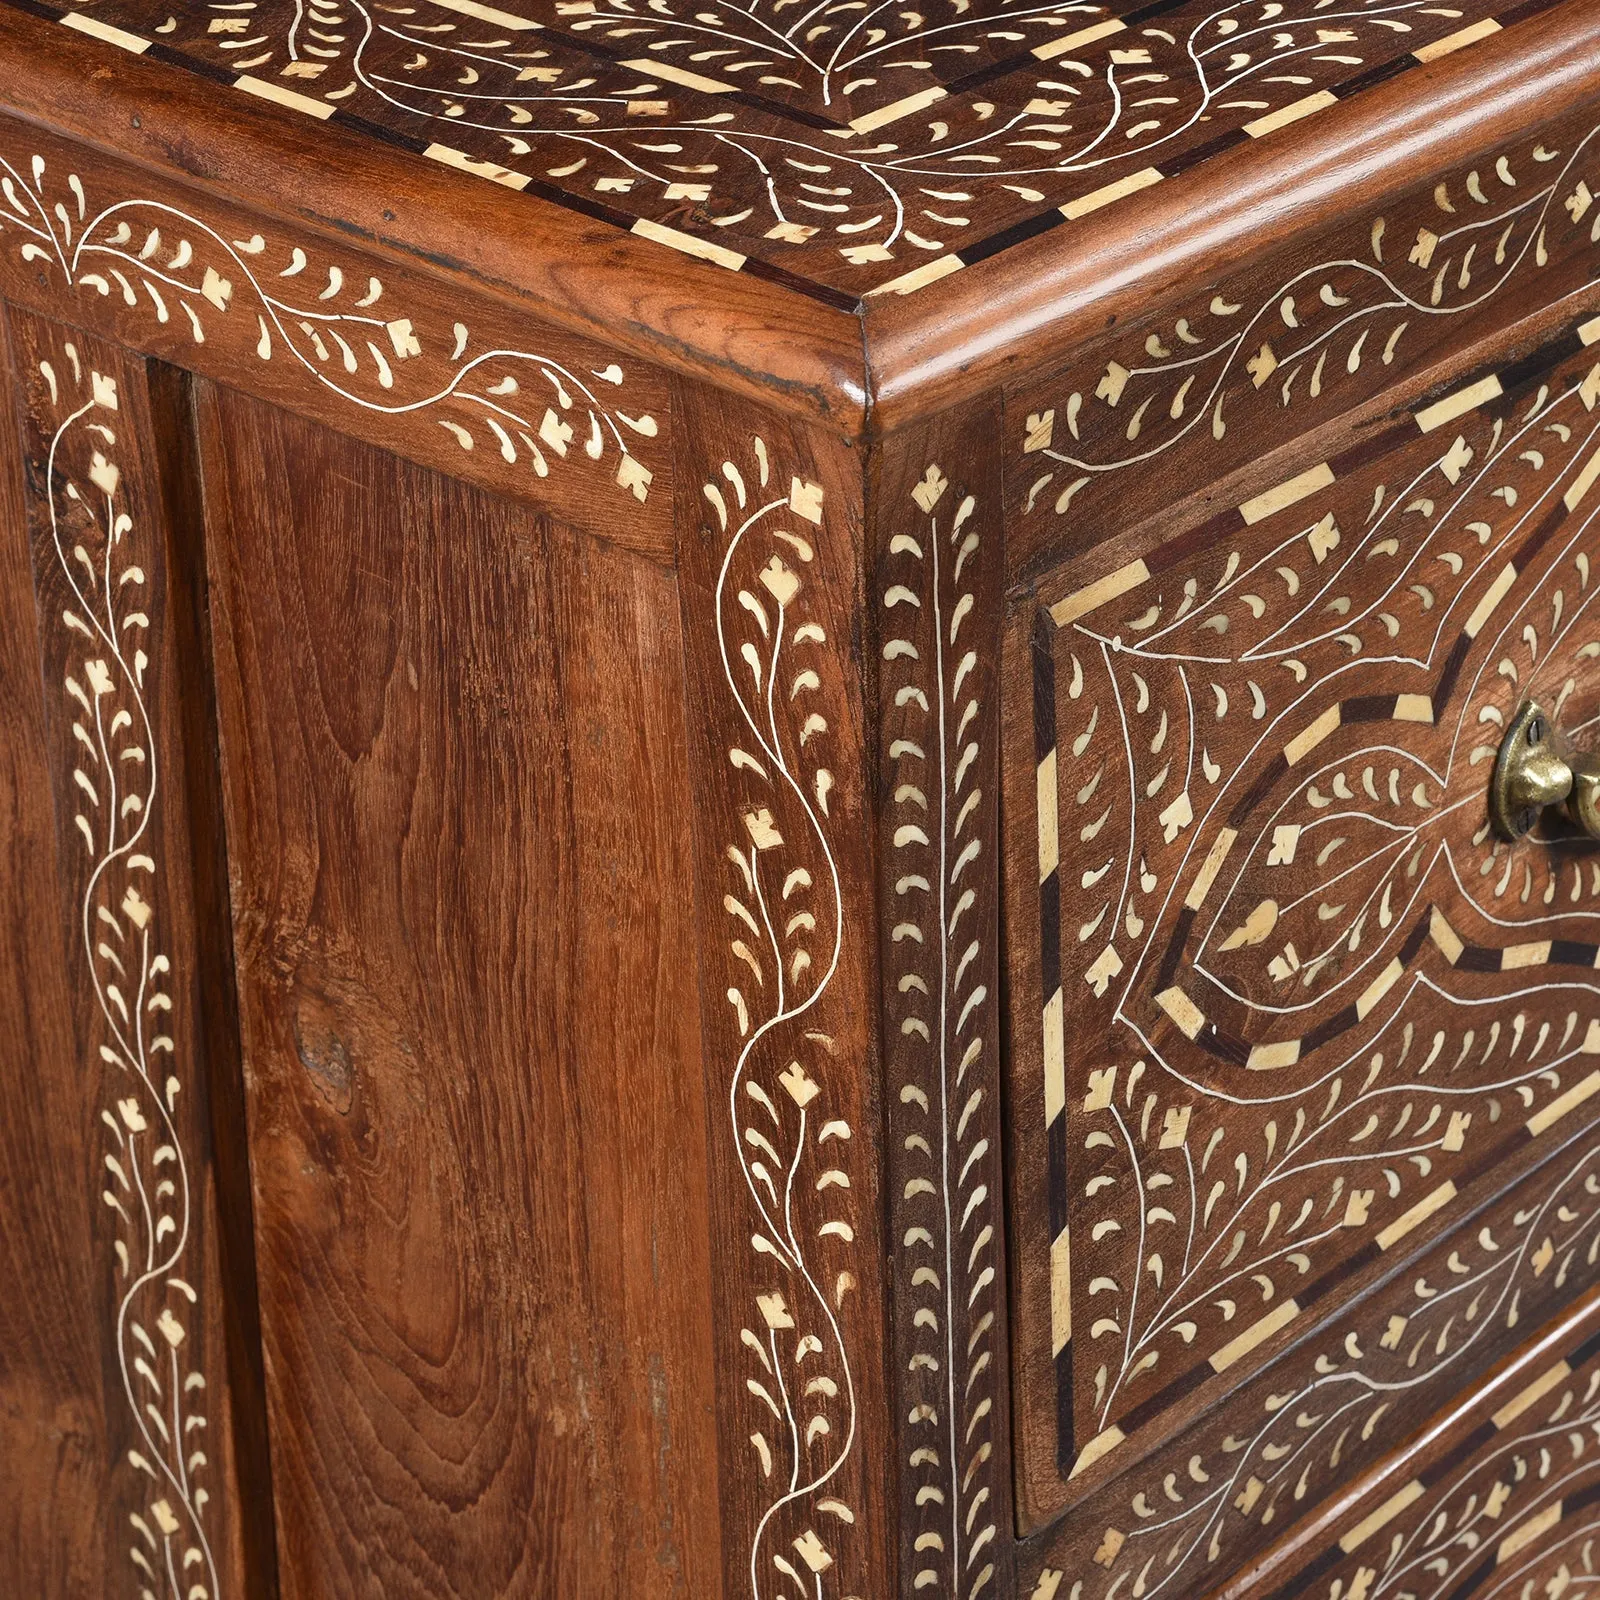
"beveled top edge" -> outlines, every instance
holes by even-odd
[[[1070,250],[1061,250],[1054,235],[1027,242],[1007,255],[1004,272],[985,262],[954,277],[940,302],[923,306],[886,297],[869,300],[866,312],[872,404],[878,426],[887,432],[910,419],[1050,364],[1130,315],[1156,311],[1311,229],[1346,218],[1438,175],[1440,169],[1600,97],[1600,9],[1587,0],[1566,0],[1566,4],[1486,40],[1470,54],[1449,56],[1322,115],[1294,145],[1268,143],[1238,150],[1151,191],[1137,214],[1102,213],[1083,221]]]

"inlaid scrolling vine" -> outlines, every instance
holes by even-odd
[[[1600,133],[1589,110],[1461,164],[1430,187],[1318,240],[1306,264],[1304,246],[1222,282],[1206,303],[1136,322],[1048,381],[1031,384],[1013,400],[1014,512],[1019,518],[1081,531],[1109,516],[1125,519],[1145,509],[1140,490],[1159,488],[1152,470],[1177,459],[1209,482],[1250,462],[1264,438],[1282,441],[1361,405],[1449,351],[1450,342],[1512,324],[1534,302],[1539,309],[1590,287],[1600,275]]]
[[[1187,0],[1132,14],[1080,0],[944,0],[930,9],[811,4],[773,11],[748,3],[699,8],[673,0],[510,0],[497,7],[451,0],[413,6],[353,0],[272,0],[172,9],[146,0],[97,0],[60,14],[136,50],[158,43],[213,74],[311,115],[374,122],[422,142],[428,156],[516,189],[535,184],[549,197],[737,270],[751,256],[848,295],[891,288],[906,293],[1028,233],[1135,194],[1234,143],[1267,136],[1418,63],[1479,42],[1530,6],[1469,0],[1448,7],[1421,0]]]
[[[431,463],[529,491],[571,472],[612,488],[627,505],[644,505],[661,466],[662,425],[650,407],[665,398],[657,380],[640,387],[608,352],[553,333],[548,348],[508,342],[498,324],[481,330],[445,313],[437,290],[404,307],[367,262],[296,239],[276,243],[231,215],[208,221],[163,198],[131,196],[98,202],[70,164],[71,156],[28,153],[12,133],[0,148],[0,244],[23,271],[25,296],[41,276],[53,286],[52,313],[75,315],[201,370],[219,366],[226,376],[256,367],[271,394],[311,394],[393,447],[409,448]],[[622,401],[632,389],[646,402],[637,408]],[[653,468],[640,451],[655,451]]]
[[[1462,1238],[1440,1240],[1389,1290],[1336,1319],[1283,1365],[1250,1382],[1230,1420],[1209,1420],[1174,1436],[1127,1477],[1090,1497],[1024,1577],[1019,1592],[1036,1600],[1103,1600],[1141,1585],[1146,1595],[1196,1593],[1238,1569],[1345,1482],[1376,1466],[1395,1445],[1394,1423],[1409,1403],[1425,1412],[1445,1410],[1485,1364],[1485,1352],[1499,1336],[1530,1336],[1586,1282],[1600,1256],[1600,1148],[1590,1136],[1564,1152],[1554,1174],[1494,1205]],[[1407,1592],[1387,1580],[1407,1570],[1404,1553],[1422,1546],[1436,1560],[1441,1544],[1426,1532],[1434,1513],[1422,1505],[1417,1516],[1383,1528],[1391,1538],[1404,1534],[1398,1558],[1381,1540],[1345,1542],[1283,1587],[1265,1585],[1272,1600],[1303,1594],[1348,1600],[1348,1584],[1363,1566],[1385,1570],[1386,1582],[1366,1597]],[[1503,1535],[1548,1504],[1547,1474],[1539,1473],[1499,1497]],[[1492,1480],[1505,1456],[1500,1449],[1461,1468],[1461,1478]],[[1435,1576],[1472,1570],[1473,1544],[1454,1540],[1458,1556]],[[1595,1466],[1579,1451],[1574,1464],[1588,1477]],[[1403,1497],[1391,1503],[1392,1517],[1407,1509]]]
[[[1417,1474],[1397,1474],[1398,1489],[1382,1504],[1350,1514],[1331,1543],[1294,1580],[1294,1592],[1336,1600],[1394,1600],[1424,1592],[1443,1597],[1475,1594],[1550,1600],[1592,1589],[1600,1570],[1600,1337],[1581,1321],[1563,1328],[1515,1388],[1507,1388],[1457,1422],[1444,1454],[1425,1461]],[[1586,1264],[1593,1269],[1597,1252],[1591,1241]],[[1273,1589],[1273,1600],[1285,1593],[1286,1585]]]
[[[143,1492],[128,1550],[141,1594],[179,1600],[215,1600],[220,1588],[207,1515],[215,1430],[208,1426],[211,1400],[200,1358],[196,1249],[198,1182],[179,1105],[190,1084],[192,1042],[178,1035],[172,990],[176,980],[165,943],[159,820],[164,780],[154,719],[152,614],[159,613],[162,553],[153,547],[119,468],[119,431],[127,427],[116,378],[91,369],[71,340],[39,361],[30,387],[47,441],[42,471],[53,573],[43,585],[66,602],[43,621],[59,634],[63,723],[70,728],[70,782],[63,782],[78,859],[69,870],[78,898],[74,920],[92,996],[93,1021],[86,1030],[102,1085],[100,1201],[113,1220],[114,1348],[130,1445],[123,1465]]]
[[[742,831],[722,852],[721,910],[726,919],[728,980],[724,1001],[737,1047],[726,1079],[727,1134],[743,1179],[749,1292],[738,1337],[745,1365],[739,1430],[748,1434],[739,1476],[753,1486],[761,1509],[749,1534],[748,1581],[752,1600],[796,1594],[806,1600],[860,1570],[862,1558],[837,1555],[859,1521],[849,1476],[859,1452],[858,1372],[847,1331],[847,1305],[857,1294],[855,1136],[838,1074],[859,1075],[859,1065],[840,1059],[833,989],[852,926],[832,831],[836,778],[828,763],[834,712],[822,671],[831,623],[810,601],[825,512],[823,486],[778,469],[765,440],[757,435],[702,488],[720,546],[713,596],[727,745],[722,753]]]

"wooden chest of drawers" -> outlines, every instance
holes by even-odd
[[[840,0],[211,0],[0,3],[0,288],[8,443],[0,454],[0,1260],[1,1590],[25,1597],[685,1597],[689,1600],[1559,1600],[1600,1586],[1600,853],[1582,825],[1600,719],[1600,13],[1589,0],[945,0],[930,9]]]

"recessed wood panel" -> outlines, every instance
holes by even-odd
[[[1344,1428],[1378,1422],[1304,1397],[1310,1422],[1287,1444],[1261,1425],[1257,1378],[1295,1395],[1285,1367],[1337,1315],[1381,1312],[1377,1343],[1406,1357],[1391,1403],[1426,1414],[1449,1387],[1514,1345],[1516,1320],[1463,1310],[1452,1330],[1412,1328],[1410,1263],[1435,1242],[1478,1240],[1486,1207],[1514,1184],[1538,1198],[1594,1120],[1600,1087],[1600,855],[1555,824],[1515,848],[1489,835],[1484,797],[1502,727],[1523,698],[1541,698],[1582,741],[1597,715],[1596,474],[1600,448],[1590,353],[1570,329],[1518,361],[1469,375],[1442,407],[1419,377],[1417,402],[1165,535],[1116,543],[1051,575],[1012,637],[1012,791],[1022,816],[1010,859],[1016,958],[1018,1305],[1025,1499],[1036,1520],[1120,1480],[1127,1508],[1086,1576],[1085,1597],[1133,1572],[1150,1592],[1247,1556],[1263,1507],[1283,1525],[1337,1485],[1355,1450],[1303,1477]],[[1182,1429],[1204,1423],[1193,1459],[1166,1487],[1159,1517],[1141,1465]],[[1255,1484],[1233,1515],[1206,1486],[1223,1460]],[[1382,1361],[1361,1337],[1338,1366]],[[1573,1268],[1559,1282],[1576,1294],[1589,1269]]]
[[[202,410],[215,636],[284,1594],[596,1596],[617,1593],[716,1594],[719,1555],[711,1377],[704,1118],[694,980],[684,965],[691,921],[677,601],[669,574],[471,489],[228,393],[209,392]]]

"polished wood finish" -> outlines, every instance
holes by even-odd
[[[671,978],[691,913],[687,895],[654,896],[647,886],[688,879],[678,631],[668,580],[643,562],[228,392],[207,390],[199,413],[210,522],[231,532],[214,550],[212,590],[242,1009],[284,1593],[338,1593],[371,1580],[385,1593],[583,1594],[712,1584],[717,1501],[702,1464],[711,1457],[704,1094],[697,1076],[651,1066],[697,1059],[693,1016]],[[292,486],[320,484],[312,509]]]
[[[1483,799],[1501,731],[1532,695],[1581,743],[1600,714],[1592,601],[1600,558],[1600,24],[1585,0],[1171,0],[865,11],[536,0],[0,4],[0,283],[15,441],[0,468],[0,792],[11,827],[0,965],[6,1309],[0,1312],[0,1453],[19,1582],[42,1595],[744,1595],[752,1600],[1556,1597],[1593,1579],[1600,856],[1552,822],[1514,847],[1490,834]]]

